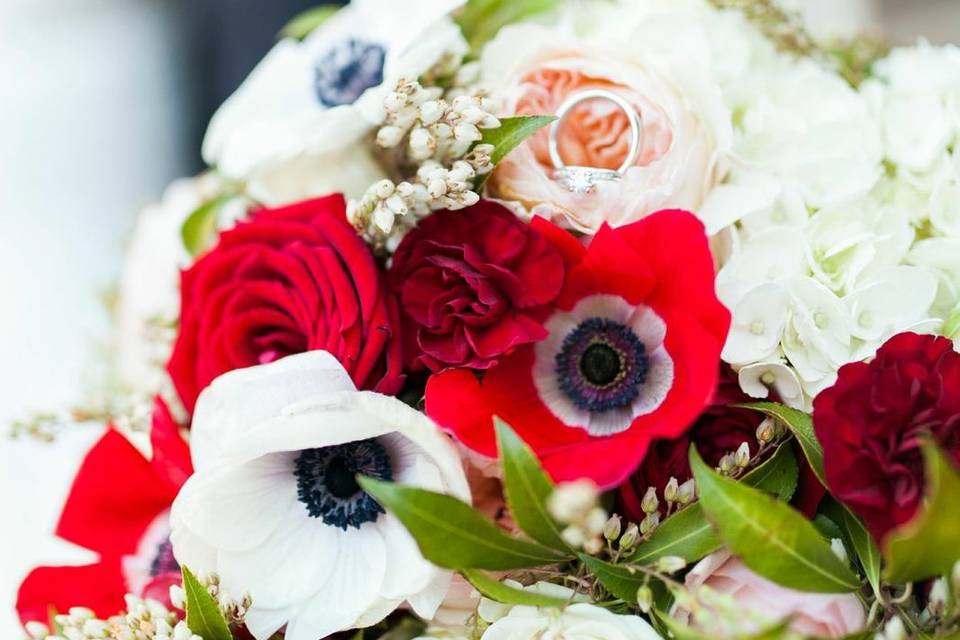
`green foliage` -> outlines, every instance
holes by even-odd
[[[216,601],[185,565],[182,569],[183,586],[186,596],[186,622],[191,632],[201,637],[205,640],[232,640],[233,636],[225,619]]]
[[[849,592],[858,589],[860,585],[858,578],[832,551],[829,545],[803,515],[759,490],[720,475],[706,465],[692,446],[690,460],[703,509],[723,541],[753,571],[781,585],[803,591],[820,592]]]
[[[185,248],[191,256],[196,256],[208,249],[215,242],[217,230],[217,218],[220,208],[234,196],[224,195],[204,203],[192,212],[183,223],[181,229],[181,237]]]
[[[477,590],[480,594],[494,601],[509,604],[542,607],[563,607],[569,604],[568,600],[515,588],[476,570],[462,570],[462,574]]]
[[[398,518],[413,536],[425,558],[439,566],[455,570],[477,569],[500,570],[540,566],[560,562],[569,557],[536,543],[512,537],[467,504],[450,496],[417,488],[361,477],[359,481],[363,489]]]
[[[830,500],[827,507],[827,513],[840,529],[843,536],[853,549],[865,576],[876,594],[880,594],[881,555],[876,543],[864,526],[861,520],[846,508],[835,501]]]
[[[504,491],[508,505],[515,521],[522,531],[535,540],[547,546],[564,551],[570,550],[561,537],[559,526],[548,513],[546,503],[555,486],[544,471],[535,455],[507,424],[498,418],[494,419],[504,478]]]
[[[501,28],[509,24],[521,21],[552,10],[560,5],[562,0],[469,0],[455,18],[473,52],[479,52],[483,45],[495,37]]]
[[[784,423],[797,439],[814,473],[823,485],[826,486],[824,471],[822,447],[816,437],[813,426],[812,417],[806,413],[777,403],[767,402],[759,402],[740,405],[746,408],[757,410]]]
[[[478,144],[489,144],[495,148],[491,154],[491,160],[494,165],[498,164],[505,156],[532,135],[555,120],[555,116],[532,115],[534,116],[521,116],[505,117],[500,119],[501,125],[495,128],[481,129],[482,137]],[[489,174],[478,178],[475,185],[475,191],[479,192]]]
[[[884,554],[887,564],[885,578],[896,583],[916,581],[937,575],[949,575],[953,566],[960,558],[960,473],[951,460],[929,440],[923,446],[927,492],[928,497],[925,505],[916,517],[887,536],[884,547]]]
[[[640,545],[629,561],[639,564],[646,564],[668,555],[677,555],[692,563],[720,548],[723,544],[705,517],[702,505],[694,503],[668,518],[655,529],[648,541]],[[791,498],[796,487],[798,474],[797,464],[790,446],[787,442],[780,446],[770,458],[744,476],[741,482],[775,494],[784,502]]]
[[[299,40],[303,40],[318,27],[335,14],[336,14],[340,7],[332,4],[322,4],[302,12],[287,23],[280,32],[279,36],[282,38],[291,38]]]
[[[635,603],[638,589],[649,582],[644,573],[626,566],[612,564],[580,552],[580,559],[603,586],[613,595],[629,603]]]

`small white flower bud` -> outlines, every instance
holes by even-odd
[[[613,514],[607,521],[603,529],[603,537],[612,542],[618,539],[620,535],[622,525],[620,515]]]
[[[412,130],[409,141],[409,148],[411,156],[417,159],[425,159],[430,157],[436,149],[436,141],[427,129],[418,127]]]
[[[432,179],[427,186],[427,190],[431,198],[438,199],[447,194],[447,184],[445,180],[441,179]]]
[[[602,535],[608,519],[608,514],[603,508],[595,507],[588,512],[584,521],[584,526],[587,532],[592,536],[598,536]]]
[[[91,609],[84,607],[71,607],[68,611],[69,615],[73,617],[78,618],[82,620],[91,619],[95,617],[95,613]]]
[[[659,501],[657,497],[657,493],[655,487],[648,487],[644,496],[641,501],[641,508],[647,515],[658,511],[659,507]]]
[[[25,624],[25,629],[32,640],[40,640],[46,638],[50,635],[49,628],[45,625],[39,622],[34,621],[30,621]]]
[[[395,215],[390,209],[385,206],[379,206],[374,210],[373,217],[373,224],[384,233],[389,233],[393,226]]]
[[[382,179],[373,185],[373,191],[377,197],[377,198],[384,199],[390,196],[394,191],[395,187],[392,181],[388,179]]]
[[[384,107],[388,113],[396,113],[407,104],[407,97],[403,94],[395,91],[389,93],[384,100]]]
[[[656,561],[657,570],[663,573],[672,574],[685,568],[687,564],[685,559],[679,556],[664,556]]]
[[[749,445],[745,440],[738,448],[735,454],[735,462],[736,466],[742,469],[748,466],[751,458],[750,453]]]
[[[884,627],[883,634],[886,640],[907,640],[906,630],[902,620],[899,616],[895,616],[889,620]]]
[[[482,136],[477,126],[466,122],[461,122],[454,127],[454,136],[457,141],[464,142],[472,142],[480,140]]]
[[[696,489],[695,480],[691,478],[686,481],[679,486],[677,500],[682,505],[686,505],[693,501],[696,496]]]
[[[407,214],[408,208],[403,198],[396,193],[385,200],[385,204],[395,215],[402,216]]]
[[[380,128],[377,133],[376,141],[379,146],[386,148],[392,148],[398,145],[402,139],[404,134],[404,130],[397,126],[389,125]]]
[[[646,535],[654,530],[659,525],[660,519],[659,512],[654,512],[649,514],[641,521],[639,529],[642,535]]]
[[[87,619],[83,625],[83,634],[89,638],[105,638],[108,629],[108,625],[105,621],[94,619]]]
[[[559,483],[547,501],[548,512],[558,521],[564,523],[570,523],[582,519],[595,506],[599,494],[596,484],[589,480],[584,479],[571,482]]]
[[[758,426],[756,433],[757,440],[762,444],[767,444],[774,441],[778,435],[777,423],[773,418],[767,417]]]
[[[584,533],[579,527],[574,526],[570,526],[561,531],[561,537],[563,541],[573,549],[577,549],[581,548],[586,540]]]
[[[929,595],[929,608],[931,612],[938,617],[942,615],[946,608],[947,603],[949,599],[949,592],[945,578],[942,577],[935,580],[932,585]]]
[[[843,542],[837,538],[832,538],[830,541],[831,551],[845,564],[849,564],[849,559]]]
[[[446,110],[446,105],[443,101],[431,100],[422,103],[419,107],[419,115],[421,122],[425,125],[430,125],[438,121],[444,114]]]
[[[604,548],[604,543],[602,538],[598,537],[591,537],[584,542],[583,547],[584,552],[590,555],[596,555],[602,552]]]
[[[666,485],[664,489],[664,498],[668,503],[677,502],[678,494],[679,485],[677,480],[675,477],[671,477]]]
[[[619,550],[626,551],[633,548],[640,536],[639,529],[635,523],[629,523],[619,542]]]
[[[461,195],[461,199],[463,206],[467,207],[475,205],[479,202],[480,197],[477,193],[470,191],[466,191]]]
[[[735,458],[733,454],[728,453],[721,458],[718,465],[720,472],[726,475],[731,473],[736,466]]]
[[[637,596],[637,602],[638,606],[643,613],[649,613],[652,607],[653,601],[653,593],[651,588],[647,585],[643,585],[638,589]]]

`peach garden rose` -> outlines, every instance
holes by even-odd
[[[696,211],[724,173],[725,157],[732,140],[731,118],[709,69],[709,57],[698,47],[675,47],[668,53],[643,36],[641,27],[631,39],[566,37],[539,25],[525,24],[506,27],[484,50],[481,61],[485,82],[492,87],[502,115],[554,114],[567,97],[584,90],[601,89],[616,93],[636,108],[643,122],[640,153],[621,181],[600,183],[592,193],[574,193],[552,179],[553,166],[549,154],[546,128],[500,162],[489,183],[492,193],[504,200],[519,201],[534,213],[579,232],[593,233],[605,222],[616,228],[667,206]],[[597,99],[578,104],[564,120],[558,135],[559,150],[565,164],[617,169],[628,155],[630,123],[623,111],[613,102]]]

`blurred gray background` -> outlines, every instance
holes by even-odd
[[[33,443],[8,444],[5,434],[9,421],[33,411],[61,407],[78,399],[94,376],[97,343],[107,334],[107,317],[97,295],[117,279],[124,243],[138,209],[157,197],[170,180],[200,170],[199,143],[210,115],[269,48],[286,19],[316,3],[307,0],[0,0],[0,512],[5,515],[0,534],[0,638],[20,637],[11,605],[17,584],[30,565],[56,557],[81,563],[89,556],[48,536],[77,463],[97,433],[80,429],[61,438],[56,446]],[[806,13],[816,33],[847,33],[863,29],[887,34],[896,42],[913,42],[920,33],[937,42],[960,41],[960,0],[785,0]]]

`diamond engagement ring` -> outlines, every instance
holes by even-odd
[[[591,193],[599,182],[620,180],[628,169],[635,163],[640,151],[642,130],[640,114],[624,99],[611,91],[597,89],[578,92],[569,96],[558,108],[557,117],[549,131],[549,154],[554,167],[552,177],[573,193]],[[626,115],[630,124],[630,142],[627,155],[620,167],[616,170],[593,167],[566,165],[559,153],[559,132],[566,118],[575,106],[583,102],[595,99],[602,99],[614,102]]]

